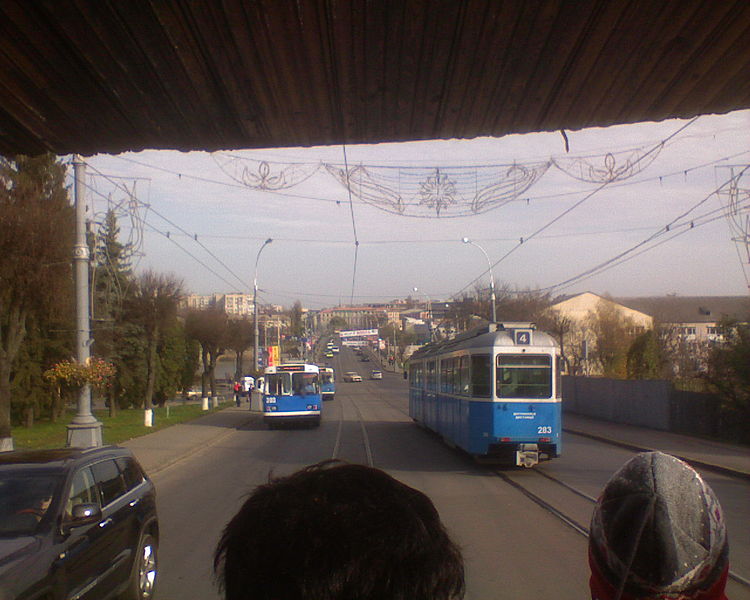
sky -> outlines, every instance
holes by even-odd
[[[153,151],[86,157],[86,199],[95,227],[109,207],[116,209],[123,241],[138,248],[133,260],[137,270],[151,269],[180,279],[187,293],[205,294],[252,291],[256,259],[265,239],[272,238],[258,258],[259,301],[289,306],[298,299],[308,309],[386,301],[409,296],[443,300],[489,286],[489,263],[497,288],[547,291],[554,296],[588,291],[620,297],[647,296],[746,295],[750,281],[747,246],[732,240],[748,234],[750,207],[750,146],[750,110],[723,115],[572,131],[458,140],[217,152]],[[740,209],[732,222],[727,217],[732,176]],[[288,185],[278,190],[258,189],[258,181],[272,187],[283,170]],[[344,172],[349,167],[352,194],[335,174]],[[466,236],[476,245],[462,243]]]

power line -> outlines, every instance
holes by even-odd
[[[453,297],[457,297],[462,292],[468,288],[506,259],[525,243],[530,241],[588,200],[611,183],[611,181],[605,181],[574,204],[563,211],[527,237],[521,237],[519,242],[499,259],[457,292]],[[669,141],[697,121],[701,117],[695,117],[682,126],[643,155],[634,161],[634,165],[642,161],[662,147]]]

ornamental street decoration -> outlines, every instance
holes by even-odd
[[[232,179],[252,189],[274,191],[286,189],[296,186],[310,177],[320,168],[320,163],[275,163],[263,160],[258,160],[224,153],[216,152],[213,157],[218,166]]]
[[[214,160],[229,177],[252,189],[264,191],[280,191],[299,185],[320,171],[328,173],[355,198],[380,210],[402,216],[430,218],[462,217],[482,214],[523,198],[530,188],[539,181],[552,166],[573,178],[587,183],[604,185],[628,179],[644,171],[658,156],[665,146],[665,141],[656,144],[590,156],[562,156],[543,161],[476,166],[399,166],[326,163],[274,162],[244,157],[223,152],[213,153]]]

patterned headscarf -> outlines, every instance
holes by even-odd
[[[694,469],[678,459],[660,452],[647,452],[636,455],[614,474],[605,487],[594,510],[590,527],[589,558],[592,573],[590,583],[593,600],[726,600],[724,589],[728,572],[728,543],[725,523],[719,502],[711,489]]]

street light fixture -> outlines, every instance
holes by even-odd
[[[471,240],[467,237],[462,237],[462,243],[473,245],[481,250],[487,260],[490,277],[491,296],[492,316],[492,321],[494,324],[497,320],[496,315],[496,303],[495,286],[491,262],[487,253],[482,246]]]
[[[257,298],[257,291],[258,287],[257,283],[258,271],[258,264],[260,256],[264,248],[272,242],[272,238],[267,238],[260,248],[256,256],[253,286],[253,304],[254,326],[254,350],[255,372],[260,368],[259,359],[259,347],[258,336],[259,338],[258,325]]]
[[[420,291],[417,287],[413,287],[413,291],[423,294],[427,300],[428,316],[428,324],[430,335],[430,341],[433,341],[432,317],[431,302],[429,296],[425,293]]]

